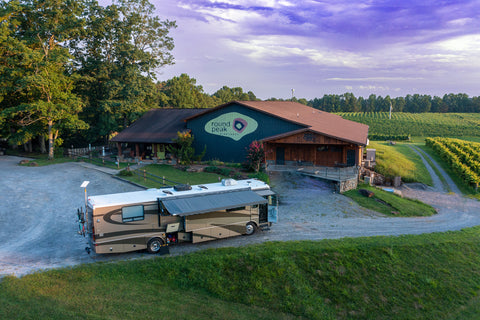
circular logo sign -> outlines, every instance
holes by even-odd
[[[257,121],[252,118],[237,112],[231,112],[219,116],[209,121],[205,125],[205,131],[211,134],[230,138],[236,141],[253,132],[257,129],[258,125]]]

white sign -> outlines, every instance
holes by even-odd
[[[257,121],[252,118],[242,114],[235,112],[231,112],[219,116],[209,121],[205,125],[205,131],[211,134],[230,138],[236,141],[253,132],[257,129],[258,125]]]

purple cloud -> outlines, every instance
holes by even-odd
[[[174,54],[178,64],[162,71],[166,77],[185,72],[194,77],[211,93],[224,85],[241,86],[256,93],[262,98],[287,96],[293,86],[300,97],[314,97],[329,93],[352,91],[363,95],[371,93],[401,95],[417,90],[421,93],[440,94],[447,92],[467,92],[476,90],[475,79],[480,76],[480,63],[476,62],[480,53],[480,3],[476,1],[401,1],[395,0],[377,1],[369,0],[361,1],[333,0],[318,1],[266,0],[182,1],[173,2],[161,0],[155,2],[160,17],[176,20],[179,27],[173,34],[176,44]]]

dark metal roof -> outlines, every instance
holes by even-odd
[[[235,208],[252,205],[267,203],[267,200],[255,192],[248,190],[241,190],[239,191],[235,191],[211,194],[207,194],[198,196],[175,198],[166,198],[161,200],[163,204],[170,214],[175,215],[185,216],[209,212]]]
[[[166,108],[162,109],[153,109],[147,112],[138,120],[110,140],[116,142],[154,143],[172,143],[172,140],[177,137],[177,132],[185,130],[186,128],[184,119],[191,117],[201,112],[205,111],[205,109],[183,109]]]

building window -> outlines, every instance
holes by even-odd
[[[138,205],[140,206],[135,206],[123,207],[122,210],[122,221],[125,222],[133,221],[144,220],[144,209],[143,205]]]
[[[320,145],[317,149],[317,151],[322,152],[327,152],[329,149],[329,147],[325,145],[321,146]]]
[[[331,148],[331,152],[341,152],[343,151],[342,147],[336,146],[332,146]]]

